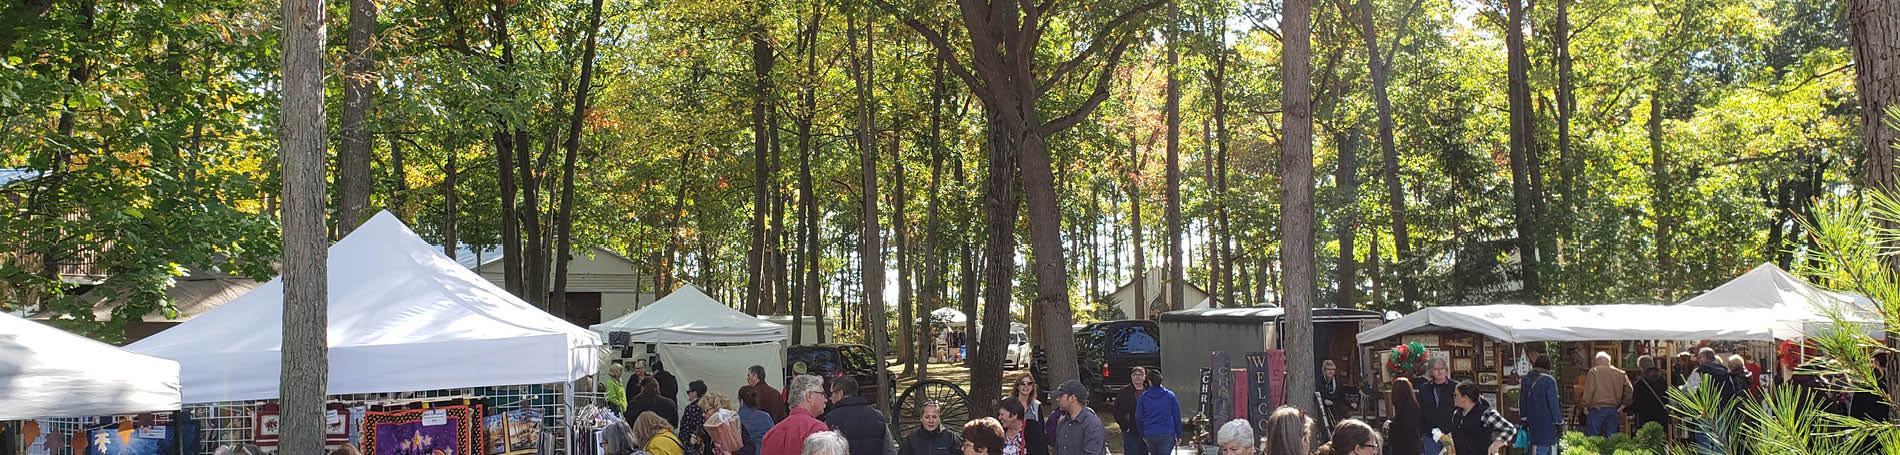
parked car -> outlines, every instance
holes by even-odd
[[[1006,369],[1020,369],[1032,365],[1034,350],[1026,333],[1018,331],[1010,333],[1007,343],[1008,348],[1005,354],[1004,365]]]
[[[810,374],[825,378],[827,389],[833,378],[849,375],[858,383],[861,396],[874,397],[877,389],[877,372],[874,351],[868,346],[857,344],[818,344],[787,347],[786,356],[786,386],[780,390],[787,390],[791,376],[802,374]],[[886,371],[885,375],[892,385],[896,384],[895,376]]]
[[[1158,368],[1161,364],[1161,339],[1158,324],[1150,320],[1118,320],[1085,325],[1074,333],[1081,380],[1088,387],[1097,400],[1110,401],[1121,388],[1128,386],[1131,367],[1138,366]],[[1175,378],[1183,381],[1189,378]]]

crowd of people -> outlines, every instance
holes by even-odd
[[[653,376],[636,369],[637,394],[625,402],[630,421],[609,428],[602,442],[606,455],[1074,455],[1107,455],[1107,427],[1089,406],[1089,388],[1072,379],[1049,391],[1050,408],[1045,415],[1039,385],[1031,375],[1017,379],[1009,395],[995,404],[996,414],[972,420],[959,429],[944,427],[941,403],[929,402],[920,406],[920,426],[909,434],[893,435],[887,418],[851,377],[794,376],[783,394],[765,382],[765,369],[752,365],[734,403],[699,380],[688,384],[685,410],[680,415],[664,390],[663,368],[656,364]],[[1397,454],[1444,455],[1491,455],[1515,444],[1533,455],[1553,455],[1566,420],[1559,396],[1567,392],[1553,373],[1550,357],[1536,353],[1530,361],[1531,370],[1521,378],[1517,419],[1506,419],[1473,382],[1451,381],[1447,359],[1432,359],[1423,378],[1396,378],[1391,385],[1392,417],[1379,429],[1359,419],[1340,418],[1319,442],[1313,432],[1333,419],[1316,419],[1295,408],[1282,406],[1269,416],[1257,440],[1254,426],[1241,418],[1217,425],[1216,438],[1222,455]],[[1635,376],[1614,366],[1610,354],[1597,352],[1573,392],[1584,434],[1607,437],[1620,431],[1626,414],[1635,425],[1673,423],[1667,410],[1670,387],[1691,391],[1706,384],[1713,385],[1724,406],[1737,406],[1760,393],[1756,374],[1740,355],[1722,356],[1704,347],[1694,354],[1681,353],[1673,370],[1651,356],[1639,357]],[[1125,455],[1170,455],[1186,437],[1180,405],[1157,368],[1134,367],[1128,385],[1115,393],[1113,410]],[[1319,403],[1331,416],[1350,417],[1356,408],[1345,395],[1334,363],[1326,361],[1319,379]],[[1886,416],[1885,404],[1859,397],[1842,397],[1841,410],[1863,417]],[[1795,385],[1814,378],[1794,378]],[[1691,432],[1697,442],[1707,438]]]

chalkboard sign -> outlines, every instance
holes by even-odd
[[[1210,406],[1207,399],[1202,400],[1204,410],[1211,408],[1207,414],[1212,422],[1223,423],[1234,418],[1235,412],[1235,400],[1233,372],[1230,366],[1230,361],[1225,351],[1215,351],[1210,354],[1210,366],[1211,380],[1208,384],[1212,397]]]
[[[1267,429],[1266,422],[1277,405],[1273,402],[1272,385],[1269,364],[1269,355],[1264,352],[1254,352],[1244,355],[1247,378],[1249,382],[1247,401],[1249,410],[1249,419],[1253,424],[1257,432],[1263,434]]]
[[[1200,405],[1199,408],[1200,413],[1204,415],[1213,415],[1213,395],[1212,391],[1213,377],[1213,370],[1210,368],[1199,368],[1198,396]]]

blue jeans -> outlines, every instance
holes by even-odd
[[[1175,437],[1172,435],[1158,435],[1156,436],[1146,436],[1143,438],[1145,442],[1145,449],[1149,455],[1171,455],[1173,451],[1175,443]]]
[[[1554,445],[1544,446],[1540,446],[1532,445],[1530,455],[1557,455]]]
[[[1421,442],[1421,455],[1438,455],[1442,452],[1444,447],[1428,433],[1420,436]]]
[[[1147,455],[1146,444],[1139,432],[1133,431],[1121,431],[1123,441],[1124,455]]]
[[[1586,428],[1585,435],[1590,436],[1601,436],[1606,437],[1614,434],[1618,431],[1620,422],[1620,414],[1617,408],[1597,408],[1589,411],[1586,417]]]

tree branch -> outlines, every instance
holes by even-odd
[[[1073,127],[1089,116],[1109,95],[1109,90],[1117,65],[1125,51],[1130,47],[1134,40],[1130,38],[1119,40],[1103,65],[1095,83],[1094,91],[1088,99],[1070,113],[1042,125],[1041,131],[1044,136],[1052,135]]]
[[[1125,23],[1133,19],[1136,15],[1141,14],[1165,4],[1167,0],[1159,0],[1140,5],[1110,20],[1091,40],[1089,47],[1070,59],[1060,64],[1049,76],[1047,80],[1059,80],[1081,65],[1089,58],[1100,51],[1105,41]]]
[[[928,25],[910,15],[903,13],[887,0],[871,0],[874,5],[897,18],[920,35],[938,51],[938,57],[944,60],[946,68],[965,82],[977,96],[984,99],[987,104],[993,104],[995,99],[987,86],[966,65],[955,59],[955,49],[944,35]]]

